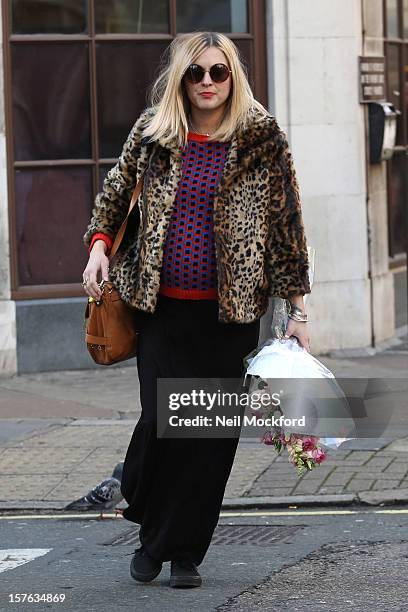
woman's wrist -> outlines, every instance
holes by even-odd
[[[304,304],[303,295],[297,295],[299,296],[294,296],[289,299],[290,308],[288,316],[292,319],[299,322],[308,322],[308,317],[306,313]]]
[[[291,307],[293,306],[295,310],[299,309],[304,315],[305,311],[304,300],[303,295],[295,295],[297,296],[292,296],[288,299],[291,305]]]
[[[102,232],[97,232],[92,236],[91,243],[88,250],[88,252],[89,256],[93,248],[94,244],[100,241],[103,241],[106,246],[106,250],[105,247],[102,252],[106,255],[108,255],[113,245],[112,239],[106,234]],[[102,247],[97,247],[98,250]]]
[[[106,253],[108,248],[106,242],[102,239],[96,239],[92,246],[91,252],[93,251],[97,251],[101,252],[102,251],[105,255]]]

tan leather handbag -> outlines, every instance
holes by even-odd
[[[136,310],[128,306],[121,298],[118,291],[111,281],[102,281],[99,285],[102,291],[101,299],[97,301],[89,296],[86,308],[84,325],[85,329],[85,340],[88,351],[95,362],[101,365],[111,365],[135,357],[137,353],[137,333]],[[122,241],[127,225],[129,217],[133,210],[143,185],[143,175],[134,189],[127,215],[118,232],[109,255],[109,262],[114,257]]]

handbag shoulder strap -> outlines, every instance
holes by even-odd
[[[116,253],[122,241],[127,225],[129,216],[131,213],[135,205],[142,188],[143,184],[143,173],[133,192],[128,212],[118,231],[110,252],[109,257],[109,262]]]

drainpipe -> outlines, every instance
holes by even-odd
[[[370,305],[371,347],[375,348],[374,308],[374,286],[372,258],[372,242],[371,233],[370,212],[369,207],[370,203],[369,190],[369,143],[368,107],[365,103],[364,108],[365,145],[365,169],[366,191],[366,213],[367,235],[367,248],[368,274],[370,293]],[[361,55],[365,56],[365,23],[364,0],[361,0],[361,15],[362,37],[362,50]]]

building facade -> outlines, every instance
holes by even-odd
[[[146,89],[155,76],[163,52],[177,33],[202,29],[222,31],[238,44],[255,96],[273,113],[287,134],[298,174],[308,243],[316,249],[316,270],[314,288],[308,299],[313,354],[321,354],[333,349],[375,346],[394,335],[396,326],[403,326],[406,267],[406,237],[403,218],[407,203],[407,93],[408,35],[408,1],[402,0],[243,0],[135,0],[14,0],[2,3],[2,34],[0,132],[1,180],[0,263],[0,371],[5,375],[27,372],[95,367],[84,346],[82,326],[86,300],[81,283],[87,256],[82,240],[94,199],[109,168],[113,166],[130,127],[146,103]],[[359,100],[359,56],[386,57],[387,97],[399,110],[397,143],[392,160],[370,165],[368,161],[368,107]],[[262,337],[268,335],[269,311],[262,320]]]

